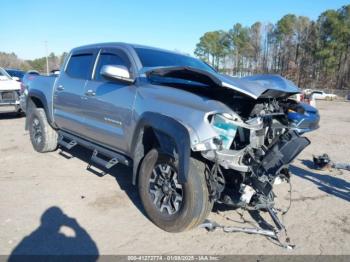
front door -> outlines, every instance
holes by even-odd
[[[123,50],[116,48],[109,48],[100,50],[99,58],[97,62],[93,79],[87,82],[85,87],[86,99],[85,110],[87,134],[93,140],[99,143],[107,146],[119,151],[128,152],[128,147],[127,138],[130,131],[132,116],[132,112],[136,89],[135,85],[121,81],[115,80],[107,80],[100,74],[101,68],[105,65],[122,65],[128,68],[132,76],[134,71],[131,61],[127,54]]]

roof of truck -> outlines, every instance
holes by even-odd
[[[77,47],[72,49],[72,51],[77,51],[92,48],[100,48],[124,46],[124,47],[139,48],[152,49],[161,51],[173,53],[181,55],[189,56],[189,55],[182,53],[174,51],[164,49],[155,47],[148,46],[144,45],[136,44],[121,42],[106,42],[102,43],[98,43],[85,45]]]

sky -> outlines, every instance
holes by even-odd
[[[171,50],[175,50],[193,55],[196,44],[205,32],[217,30],[228,30],[237,22],[249,26],[257,21],[275,23],[283,16],[289,13],[306,16],[315,20],[324,11],[328,9],[337,9],[346,4],[350,4],[350,0],[244,0],[175,0],[171,1],[165,0],[75,0],[0,0],[0,52],[13,52],[23,59],[31,59],[45,56],[45,41],[47,41],[48,51],[60,54],[73,48],[82,45],[101,42],[127,42],[153,46]]]

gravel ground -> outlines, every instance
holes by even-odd
[[[196,229],[183,233],[173,234],[162,231],[151,223],[144,215],[136,189],[131,184],[131,170],[121,166],[115,168],[105,176],[86,170],[90,152],[81,148],[75,148],[72,153],[74,157],[70,158],[57,152],[42,154],[34,152],[30,143],[28,134],[24,129],[25,118],[19,118],[10,114],[0,114],[0,254],[10,254],[14,251],[32,250],[31,252],[115,254],[311,254],[350,254],[350,171],[316,171],[310,168],[313,154],[328,153],[333,160],[339,162],[350,162],[350,103],[342,102],[318,102],[321,118],[320,129],[307,135],[312,143],[294,162],[291,168],[293,175],[292,206],[284,220],[291,240],[297,247],[292,251],[281,248],[264,237],[239,233],[207,232],[203,229]],[[242,226],[242,220],[237,211],[217,208],[218,212],[212,212],[209,217],[218,222],[230,225]],[[278,202],[282,207],[288,205],[288,195],[279,193]],[[244,212],[244,218],[255,223],[256,217]],[[282,184],[277,187],[278,192],[284,192],[288,185]]]

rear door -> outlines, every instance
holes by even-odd
[[[92,71],[96,55],[96,50],[85,50],[78,52],[72,53],[67,64],[65,69],[60,75],[54,88],[54,115],[55,121],[59,128],[78,135],[81,136],[85,136],[86,134],[84,110],[83,108],[85,100],[85,87],[89,79],[91,79]]]
[[[135,69],[131,57],[123,50],[119,48],[105,48],[100,50],[95,66],[93,79],[89,80],[85,88],[86,98],[85,110],[87,131],[89,138],[101,144],[119,151],[128,152],[127,144],[127,137],[130,133],[130,129],[132,116],[132,111],[136,90],[135,85],[121,81],[105,79],[100,73],[101,69],[104,65],[122,65],[128,68],[131,75],[135,75]]]

